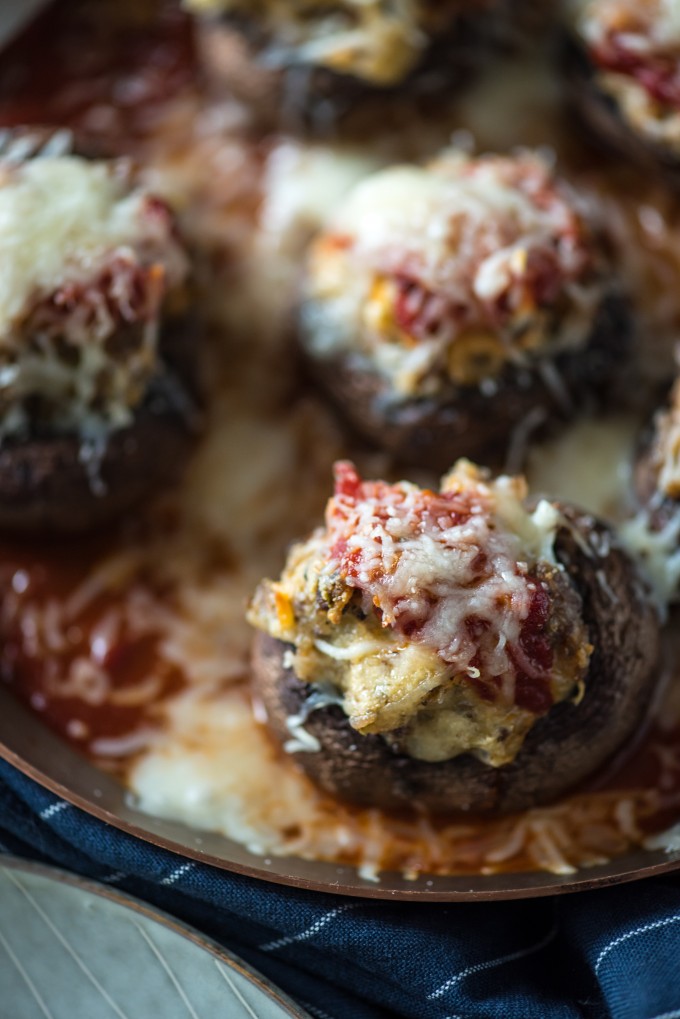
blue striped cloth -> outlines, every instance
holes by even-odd
[[[126,835],[77,810],[0,761],[0,851],[56,865],[127,891],[209,934],[266,975],[318,1019],[497,1019],[591,1019],[680,1019],[680,879],[670,876],[590,893],[522,902],[425,905],[342,898],[267,884],[188,861]],[[0,987],[0,1015],[5,1006]]]

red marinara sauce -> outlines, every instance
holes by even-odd
[[[102,585],[101,591],[91,582],[111,546],[99,537],[79,538],[76,547],[73,542],[0,539],[0,678],[53,729],[92,757],[97,757],[97,740],[123,737],[160,725],[160,708],[166,698],[184,685],[183,675],[158,655],[158,635],[149,630],[134,632],[124,606],[135,580]]]

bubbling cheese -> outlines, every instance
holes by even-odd
[[[593,313],[603,294],[603,257],[581,214],[579,201],[539,155],[469,157],[451,150],[427,167],[401,166],[377,173],[355,187],[311,250],[301,322],[309,349],[320,358],[347,351],[390,380],[396,397],[431,394],[450,382],[476,384],[497,375],[507,361],[522,363],[584,345],[591,331]]]
[[[43,157],[16,164],[0,164],[0,406],[4,433],[25,426],[24,402],[30,397],[47,401],[52,426],[71,429],[89,415],[114,424],[127,423],[131,407],[142,398],[148,381],[157,368],[157,338],[161,308],[168,294],[183,283],[187,267],[167,205],[144,189],[132,187],[125,165],[88,161],[74,156]],[[117,333],[125,338],[117,344]]]

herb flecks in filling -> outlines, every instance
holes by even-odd
[[[346,356],[388,380],[395,400],[434,395],[456,386],[482,386],[497,379],[508,364],[523,368],[585,346],[592,332],[594,314],[612,280],[607,257],[595,231],[585,223],[581,201],[538,155],[470,157],[451,151],[427,167],[402,166],[383,171],[358,184],[312,248],[305,285],[302,324],[306,345],[316,357]]]
[[[522,479],[502,477],[493,482],[469,463],[462,460],[444,480],[439,493],[404,482],[362,481],[351,463],[336,464],[336,490],[327,507],[325,527],[292,549],[280,581],[261,583],[248,614],[252,624],[294,647],[289,662],[300,680],[340,691],[349,723],[360,733],[379,733],[396,748],[415,758],[437,762],[469,751],[496,767],[513,760],[531,726],[556,703],[576,694],[585,679],[591,651],[580,598],[554,557],[553,545],[560,518],[553,506],[541,501],[532,513],[525,508],[526,487]]]

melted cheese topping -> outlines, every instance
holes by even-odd
[[[451,381],[468,386],[496,375],[508,360],[523,363],[586,343],[594,310],[602,295],[603,283],[597,250],[580,215],[577,201],[538,156],[468,158],[454,151],[426,168],[405,165],[378,173],[356,186],[312,248],[307,277],[302,321],[308,347],[319,357],[349,351],[389,380],[397,397],[432,393]]]
[[[293,549],[280,582],[260,585],[248,618],[255,625],[296,647],[290,663],[301,680],[341,689],[350,724],[360,732],[379,732],[417,758],[440,761],[470,750],[497,766],[514,758],[530,726],[554,701],[566,698],[585,672],[589,653],[578,597],[567,598],[555,585],[560,572],[551,549],[560,517],[551,505],[542,501],[532,515],[521,504],[527,491],[520,479],[503,478],[488,484],[472,466],[462,462],[444,481],[440,495],[406,483],[361,482],[350,464],[336,467],[336,494],[327,507],[326,528]],[[569,619],[570,634],[567,639],[562,624],[550,630],[556,604]]]
[[[52,427],[69,429],[82,426],[88,416],[119,425],[129,420],[130,408],[142,398],[147,381],[157,369],[156,345],[161,307],[168,293],[183,283],[187,263],[175,238],[172,218],[166,205],[142,188],[131,189],[124,166],[89,161],[73,156],[33,158],[22,164],[0,164],[0,403],[4,432],[25,426],[24,400],[35,396],[49,402]],[[123,334],[123,343],[116,344],[116,334]]]
[[[680,594],[680,511],[668,520],[661,529],[651,526],[649,512],[644,510],[622,525],[620,534],[623,545],[638,562],[652,587],[662,616],[666,617],[669,605],[677,601]]]
[[[680,47],[680,8],[675,0],[571,0],[579,29],[590,45],[598,48],[606,44],[612,35],[623,35],[625,43],[630,50],[638,53],[666,51],[678,51]]]
[[[576,29],[583,39],[598,69],[597,76],[598,86],[615,100],[621,116],[639,133],[649,140],[662,143],[675,151],[680,151],[680,9],[674,0],[578,0],[573,4]]]
[[[325,67],[342,74],[350,74],[380,86],[393,85],[402,80],[417,64],[429,42],[430,32],[452,21],[460,5],[459,0],[445,0],[437,5],[421,0],[394,0],[389,4],[376,0],[239,0],[185,0],[186,7],[198,14],[232,14],[252,20],[259,34],[263,33],[270,41],[266,51],[268,63],[273,66],[284,66],[294,63]]]

